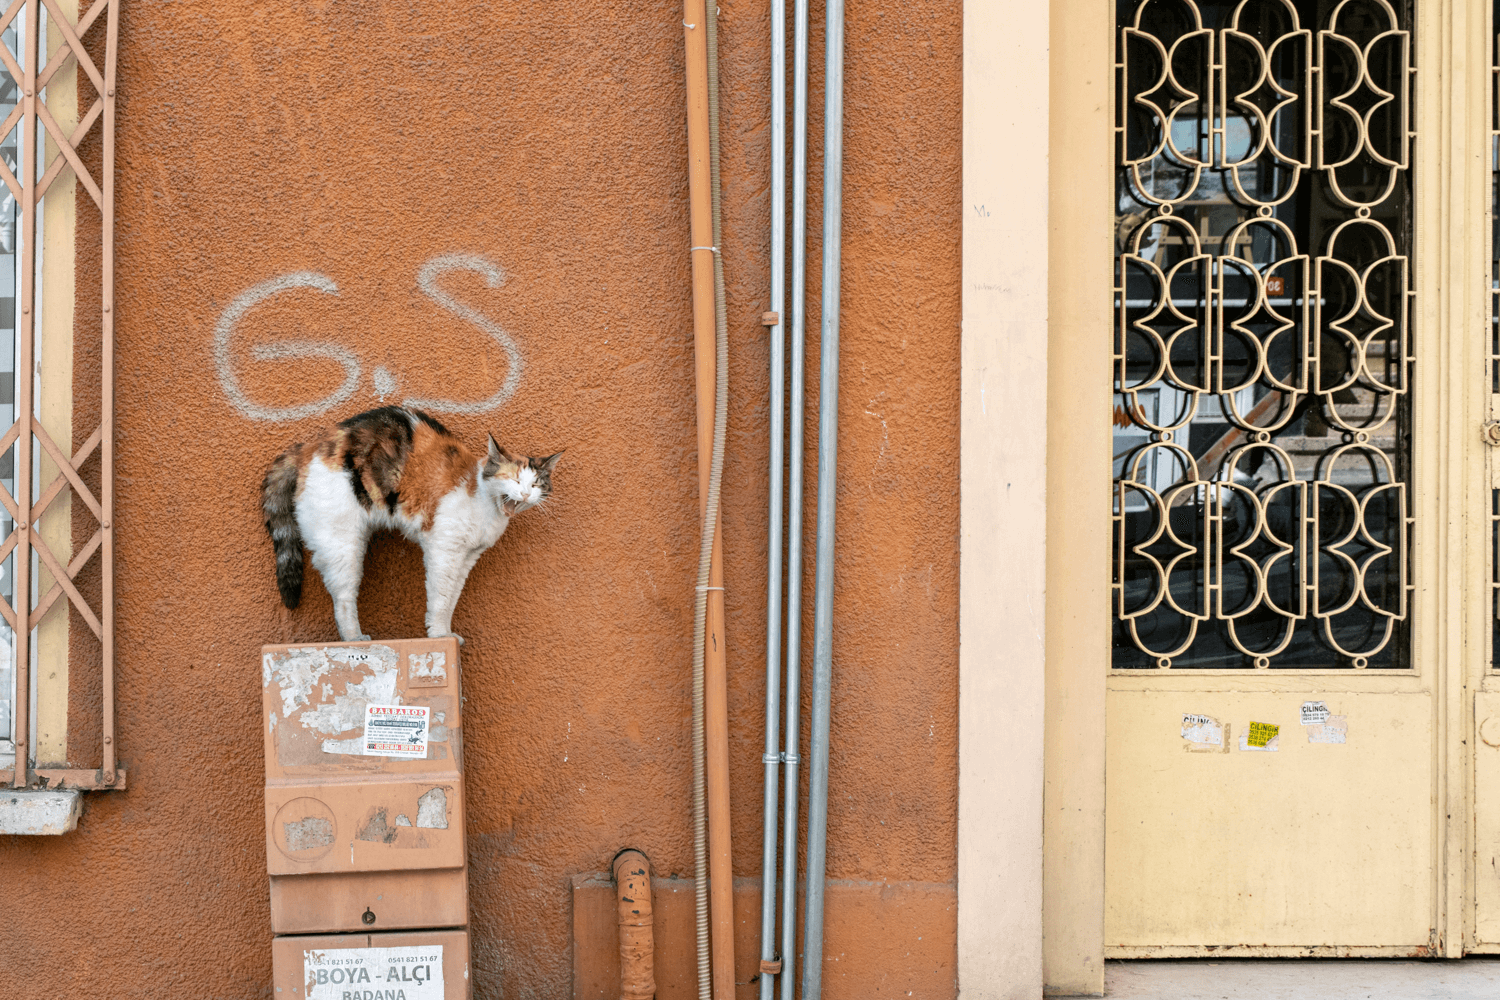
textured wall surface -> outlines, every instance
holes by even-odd
[[[12,940],[37,977],[10,981],[14,996],[269,996],[270,956],[262,810],[258,646],[335,638],[330,602],[314,572],[298,612],[280,608],[256,495],[266,463],[292,439],[385,399],[485,400],[504,384],[511,363],[493,330],[512,338],[524,365],[514,395],[496,412],[445,417],[460,435],[542,455],[566,446],[551,507],[523,515],[473,572],[454,623],[464,636],[474,979],[477,997],[569,997],[573,874],[605,870],[620,846],[644,849],[660,876],[690,875],[690,645],[697,511],[680,7],[609,2],[591,6],[324,2],[296,5],[126,2],[121,24],[118,229],[118,730],[130,791],[90,796],[77,832],[61,838],[0,838]],[[828,876],[853,883],[951,884],[955,880],[961,10],[956,2],[850,5],[848,28],[838,563]],[[767,308],[768,16],[764,4],[724,5],[721,26],[725,225],[732,363],[725,513],[735,874],[759,872],[764,619]],[[419,634],[423,615],[420,553],[406,542],[380,537],[368,557],[361,623],[377,638]],[[270,279],[300,272],[322,274],[244,311],[216,360],[214,333],[237,296]],[[879,982],[893,991],[908,951],[932,983],[931,952],[891,942]],[[423,287],[422,267],[454,253],[484,259],[506,275],[451,268]],[[815,368],[820,204],[814,191],[809,353]],[[339,345],[315,357],[255,357],[254,347],[293,341]],[[267,410],[317,407],[353,373],[353,391],[319,416],[265,420]],[[830,926],[826,954],[838,959],[863,932],[858,919]],[[814,66],[812,170],[817,185],[822,73]],[[952,939],[952,907],[938,907],[929,933]],[[88,381],[90,329],[79,328],[80,386]],[[811,633],[811,531],[805,627]]]

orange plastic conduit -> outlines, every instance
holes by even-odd
[[[700,1000],[735,1000],[734,974],[726,665],[725,661],[722,544],[718,531],[720,486],[727,421],[727,318],[719,237],[716,31],[703,0],[684,0],[684,15],[692,277],[701,519],[700,565],[695,596],[694,674],[694,826],[697,910],[697,950]],[[713,948],[709,948],[711,918]]]

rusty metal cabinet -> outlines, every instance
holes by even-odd
[[[276,989],[279,995],[301,997],[340,996],[350,987],[400,983],[407,997],[460,998],[469,996],[460,665],[457,642],[451,638],[262,647],[262,668],[266,779],[265,811]]]

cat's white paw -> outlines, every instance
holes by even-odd
[[[455,633],[435,633],[429,632],[429,638],[451,638],[456,639],[459,645],[463,646],[465,643],[464,637]]]
[[[368,642],[372,641],[372,637],[367,634],[362,634],[352,641]]]

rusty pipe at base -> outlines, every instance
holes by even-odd
[[[649,860],[638,850],[626,849],[615,857],[612,867],[616,889],[620,964],[621,1000],[652,1000],[656,991],[654,976],[654,938],[651,875]]]

